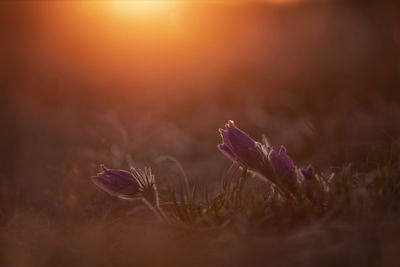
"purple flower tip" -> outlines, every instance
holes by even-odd
[[[227,157],[234,162],[239,164],[243,166],[247,166],[249,169],[258,170],[262,168],[265,161],[265,154],[257,143],[248,135],[243,131],[235,126],[234,122],[230,119],[225,125],[225,129],[219,129],[222,138],[223,144],[218,145],[218,149]]]
[[[229,120],[228,123],[225,124],[225,127],[228,129],[235,127],[234,122],[233,120]]]
[[[273,146],[269,153],[268,158],[270,163],[278,179],[282,179],[283,178],[287,179],[294,180],[296,175],[295,172],[296,168],[293,162],[286,152],[286,148],[282,145],[279,150],[279,151],[274,147]]]
[[[220,128],[219,127],[219,131],[221,135],[221,136],[227,133],[227,130]]]
[[[307,167],[303,168],[300,169],[301,173],[303,174],[304,178],[308,179],[312,179],[313,169],[312,165],[308,165]]]

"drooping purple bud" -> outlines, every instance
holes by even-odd
[[[218,145],[218,149],[227,157],[234,162],[247,167],[250,169],[258,171],[263,168],[266,161],[266,157],[261,148],[259,144],[243,131],[237,128],[232,120],[231,120],[225,125],[225,129],[219,129],[222,139],[223,143]]]
[[[95,176],[92,177],[92,182],[96,185],[101,189],[110,194],[117,197],[129,199],[137,197],[140,192],[140,187],[138,183],[134,177],[130,172],[124,170],[114,169],[108,169],[102,165],[101,167],[103,171]]]

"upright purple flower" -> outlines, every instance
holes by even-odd
[[[235,126],[233,121],[230,120],[225,126],[225,129],[219,129],[223,142],[223,143],[218,145],[218,149],[226,156],[234,162],[246,167],[252,170],[259,171],[266,167],[267,159],[263,150],[260,144],[256,142],[243,131],[239,129]]]
[[[140,193],[140,185],[134,177],[130,172],[124,170],[114,169],[108,169],[101,165],[102,172],[97,174],[97,175],[92,177],[93,183],[106,192],[114,196],[126,199],[131,199],[137,197]]]
[[[274,147],[270,147],[266,145],[258,143],[251,138],[243,131],[239,129],[234,125],[233,121],[229,121],[225,126],[225,129],[219,129],[222,137],[223,143],[218,145],[218,149],[226,156],[234,162],[240,165],[248,168],[261,174],[272,182],[283,186],[293,194],[298,195],[298,185],[303,179],[303,175],[307,180],[312,174],[312,167],[310,166],[304,169],[297,168],[286,152],[286,148],[281,146],[279,150]]]
[[[303,192],[303,193],[309,201],[310,201],[317,206],[316,207],[322,208],[322,206],[324,202],[324,192],[325,182],[319,177],[314,174],[313,166],[309,165],[307,167],[299,169],[304,179],[301,185]]]
[[[285,146],[281,146],[279,151],[274,147],[269,149],[268,159],[274,171],[276,178],[284,185],[293,193],[296,192],[296,185],[298,181],[296,167],[291,159],[287,154]]]

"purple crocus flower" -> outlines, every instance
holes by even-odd
[[[114,169],[108,169],[102,165],[101,167],[103,171],[95,176],[92,177],[92,181],[101,189],[114,196],[126,199],[131,199],[137,197],[140,193],[140,185],[134,177],[130,172],[124,170]]]
[[[223,142],[223,143],[218,145],[218,149],[226,156],[234,162],[240,165],[248,168],[255,171],[259,171],[266,168],[267,159],[265,154],[262,148],[261,144],[256,142],[250,137],[246,133],[235,126],[233,121],[231,120],[225,125],[225,129],[219,129]]]

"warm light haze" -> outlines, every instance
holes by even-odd
[[[399,267],[400,232],[400,1],[378,0],[90,0],[49,1],[0,1],[0,267],[214,267],[278,266],[283,267]]]

